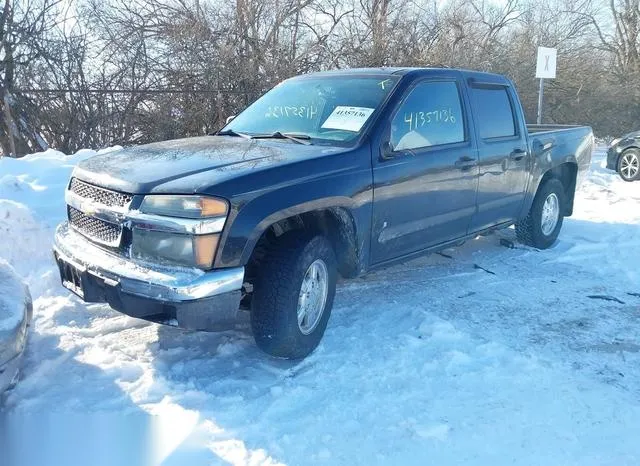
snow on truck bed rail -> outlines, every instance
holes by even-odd
[[[12,451],[15,464],[115,465],[146,464],[180,465],[241,464],[437,464],[512,465],[517,464],[640,465],[640,232],[640,183],[626,183],[605,168],[603,148],[595,154],[589,175],[577,194],[575,216],[566,220],[557,245],[543,252],[516,244],[511,229],[433,255],[340,284],[328,328],[320,348],[301,363],[273,360],[258,351],[247,332],[205,333],[187,332],[125,317],[103,305],[86,305],[61,288],[49,250],[53,228],[65,216],[63,192],[73,165],[93,151],[68,158],[52,151],[20,160],[0,159],[0,254],[28,280],[34,299],[34,326],[26,357],[23,381],[6,396],[0,430],[0,451]],[[11,425],[12,441],[2,446],[2,431]]]

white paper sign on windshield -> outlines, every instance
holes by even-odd
[[[358,132],[362,127],[370,116],[375,110],[371,108],[342,106],[337,106],[331,114],[322,125],[322,129],[334,129]]]

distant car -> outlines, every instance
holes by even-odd
[[[623,180],[628,182],[640,180],[640,131],[636,131],[619,138],[613,140],[608,150],[607,161],[607,168],[618,172]]]
[[[28,328],[32,318],[32,300],[28,288],[20,279],[8,263],[0,259],[0,395],[17,381],[23,352],[26,344]]]

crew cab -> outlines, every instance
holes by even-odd
[[[591,127],[527,126],[514,85],[503,76],[462,70],[383,68],[333,71],[298,76],[282,82],[245,109],[216,134],[131,147],[85,160],[74,170],[66,192],[68,220],[56,230],[54,253],[65,286],[88,302],[105,302],[115,309],[132,316],[198,330],[220,330],[235,326],[240,309],[249,311],[250,324],[257,345],[271,355],[284,358],[303,358],[315,349],[324,334],[333,304],[338,274],[349,279],[386,265],[450,246],[477,235],[513,225],[520,241],[534,248],[549,248],[557,239],[564,217],[572,214],[576,187],[589,166],[594,143]]]

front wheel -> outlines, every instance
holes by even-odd
[[[636,149],[628,149],[622,153],[618,161],[618,173],[624,181],[630,182],[635,181],[640,179],[640,151]]]
[[[516,234],[519,241],[524,244],[540,249],[547,249],[556,241],[563,223],[565,208],[565,194],[563,185],[558,179],[548,179],[539,189],[529,212],[526,218],[516,223]]]
[[[336,288],[337,272],[336,259],[332,246],[324,236],[309,237],[292,232],[284,237],[270,252],[261,265],[259,275],[254,286],[251,315],[251,325],[255,341],[259,348],[273,356],[289,359],[300,359],[311,353],[318,345],[325,331],[333,303]]]

